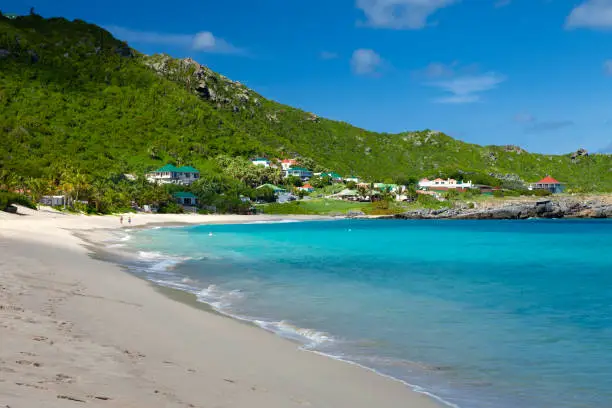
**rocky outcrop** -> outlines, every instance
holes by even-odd
[[[578,199],[564,198],[557,199],[521,202],[513,202],[490,208],[446,208],[433,210],[427,209],[422,209],[411,211],[395,216],[396,218],[411,219],[515,219],[542,218],[612,218],[612,204],[594,200],[583,201]]]
[[[572,162],[577,162],[579,158],[584,157],[588,157],[589,155],[588,151],[582,148],[571,154],[570,159],[571,157]]]
[[[527,153],[527,151],[520,147],[515,145],[506,145],[502,148],[507,152],[513,152],[518,154]]]
[[[163,54],[144,57],[144,63],[158,74],[174,81],[182,82],[197,95],[201,98],[214,103],[218,109],[225,108],[237,113],[243,110],[251,110],[262,105],[255,93],[238,81],[234,81],[214,72],[207,67],[190,58],[178,60]]]

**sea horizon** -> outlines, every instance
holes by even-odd
[[[581,306],[564,304],[569,294],[594,295],[576,289],[585,276],[574,276],[577,258],[582,263],[581,273],[598,280],[588,287],[601,302],[609,295],[601,281],[611,279],[602,272],[612,267],[612,262],[596,255],[611,247],[610,221],[586,220],[462,221],[338,220],[297,223],[289,218],[285,221],[154,228],[124,232],[119,241],[111,244],[138,255],[138,262],[129,262],[128,270],[156,284],[190,293],[219,312],[250,323],[299,343],[303,349],[360,366],[395,379],[450,406],[465,408],[508,408],[521,404],[536,408],[554,406],[573,408],[612,403],[612,393],[604,391],[608,382],[597,370],[612,374],[612,365],[596,364],[610,335],[607,317],[603,311],[591,321],[574,321],[596,310],[592,302]],[[573,372],[568,360],[576,354],[587,327],[597,333],[583,363],[575,362],[580,372]],[[568,286],[547,287],[542,279],[565,273]],[[563,302],[553,300],[562,294]]]

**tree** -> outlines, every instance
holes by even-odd
[[[264,201],[268,203],[275,202],[276,200],[276,194],[272,188],[268,186],[265,186],[254,190],[253,195],[252,194],[253,199],[258,200]]]
[[[287,185],[295,187],[299,187],[303,186],[303,183],[300,177],[296,176],[290,176],[286,178],[285,181]]]
[[[353,190],[357,188],[357,183],[354,182],[354,181],[350,181],[346,183],[346,188]]]
[[[407,185],[404,190],[402,194],[406,197],[406,200],[411,202],[416,200],[418,196],[418,195],[417,191],[414,185]]]
[[[322,188],[324,187],[332,184],[332,181],[330,177],[326,176],[324,177],[316,176],[312,178],[309,181],[312,186],[316,188]]]
[[[26,185],[30,193],[31,199],[35,203],[37,208],[39,208],[41,199],[49,190],[49,185],[47,181],[43,179],[35,178],[31,178],[27,180]]]
[[[360,199],[365,200],[369,195],[369,188],[364,185],[358,185],[357,188],[357,192]]]

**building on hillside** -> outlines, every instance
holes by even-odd
[[[386,191],[394,193],[399,191],[401,187],[396,184],[375,183],[374,184],[374,188],[381,191]]]
[[[294,166],[285,171],[285,177],[296,176],[294,177],[299,177],[304,181],[306,181],[310,179],[313,175],[312,171],[302,167],[296,167]]]
[[[345,182],[349,182],[360,183],[360,181],[359,177],[352,175],[345,177],[344,180]]]
[[[146,174],[146,178],[150,183],[165,184],[177,184],[188,185],[199,179],[200,173],[198,170],[190,166],[176,167],[170,164],[168,164],[150,173]]]
[[[331,171],[333,172],[323,172],[318,175],[323,178],[327,177],[331,179],[333,181],[331,182],[339,183],[343,181],[343,178],[338,173]]]
[[[548,174],[546,177],[535,183],[531,183],[528,188],[531,190],[545,190],[549,191],[554,194],[562,193],[564,188],[562,183],[550,176]]]
[[[18,18],[19,16],[18,14],[10,13],[1,14],[6,18],[13,20]]]
[[[259,157],[251,160],[252,164],[257,166],[270,167],[271,165],[271,161],[265,158]]]
[[[180,205],[188,207],[194,207],[198,205],[198,200],[196,196],[192,193],[190,192],[178,192],[173,194],[173,196],[177,203]]]
[[[312,185],[308,184],[304,184],[304,185],[297,188],[298,190],[308,192],[310,193],[315,191],[315,189]]]
[[[296,159],[285,159],[281,161],[281,168],[283,171],[287,171],[289,168],[297,166],[298,163]]]
[[[446,191],[452,189],[460,191],[464,191],[473,188],[473,183],[470,181],[466,182],[462,181],[458,181],[454,179],[450,178],[447,179],[437,178],[435,180],[431,180],[424,178],[419,181],[419,188],[423,190]]]
[[[65,197],[62,195],[46,195],[41,197],[40,202],[43,205],[55,207],[62,206],[64,206],[65,201]]]

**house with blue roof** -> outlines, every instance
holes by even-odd
[[[190,166],[177,167],[171,164],[166,164],[166,165],[146,175],[147,180],[152,183],[163,184],[175,184],[188,185],[199,179],[200,173],[198,170]]]

